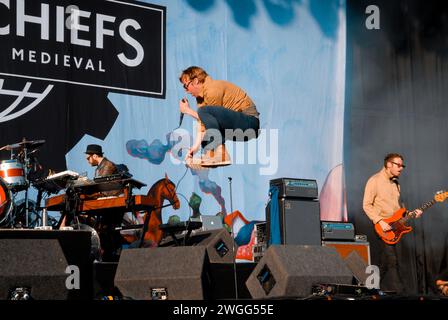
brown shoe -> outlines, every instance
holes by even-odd
[[[223,144],[216,147],[215,150],[208,150],[205,155],[202,156],[201,161],[201,165],[204,167],[213,168],[221,166],[226,166],[231,164],[231,160],[229,155],[226,150],[224,144]]]

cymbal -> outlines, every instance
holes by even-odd
[[[41,140],[29,141],[24,140],[21,142],[17,144],[24,148],[36,148],[41,146],[46,142],[45,140]]]
[[[31,141],[23,140],[23,141],[18,143],[7,145],[4,146],[0,148],[0,152],[2,150],[8,150],[8,151],[16,149],[29,148],[35,148],[39,147],[45,143],[47,141],[43,140],[39,140]]]
[[[2,150],[8,150],[8,151],[20,148],[21,147],[17,142],[16,144],[6,145],[0,148],[0,152]]]

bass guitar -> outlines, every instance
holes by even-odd
[[[384,231],[379,223],[376,223],[374,226],[376,232],[383,241],[388,244],[395,244],[399,242],[403,235],[412,231],[412,227],[405,225],[409,220],[415,218],[416,214],[415,211],[419,209],[423,211],[431,207],[437,202],[443,202],[448,196],[448,191],[438,191],[432,200],[424,204],[419,208],[415,209],[414,211],[408,212],[405,208],[401,208],[394,213],[392,217],[382,219],[391,226],[391,230],[387,231]]]

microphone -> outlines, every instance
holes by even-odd
[[[184,115],[185,114],[181,112],[180,114],[179,123],[179,127],[181,127],[183,121]],[[184,98],[182,98],[182,102],[186,102],[186,99]]]
[[[183,121],[184,115],[184,113],[180,113],[179,126],[180,128],[181,126]]]

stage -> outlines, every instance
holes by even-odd
[[[308,300],[334,301],[345,300],[400,301],[447,300],[440,295],[399,294],[380,290],[361,283],[352,260],[344,260],[334,247],[289,245],[271,246],[258,262],[242,262],[234,263],[235,259],[228,259],[233,255],[225,230],[216,230],[192,235],[192,241],[185,246],[176,246],[168,240],[163,247],[123,249],[118,262],[102,262],[92,259],[91,231],[71,230],[33,230],[1,229],[0,234],[0,248],[2,252],[0,282],[1,300],[69,300],[73,301],[118,300],[185,300],[208,301],[225,300],[251,302],[249,301]],[[218,250],[216,244],[228,246],[228,251]]]
[[[448,295],[447,171],[448,75],[448,2],[433,0],[307,0],[175,1],[157,0],[0,0],[0,271],[0,305],[19,300],[67,304],[150,306],[163,309],[164,318],[215,315],[285,317],[284,309],[303,317],[296,305],[315,306],[311,316],[341,316],[316,307],[322,304],[340,306],[345,318],[348,300],[360,305],[381,304],[385,311],[375,307],[356,314],[363,317],[371,311],[394,312],[387,305],[397,303],[406,308],[414,304],[437,305]],[[224,302],[239,308],[224,311]]]

